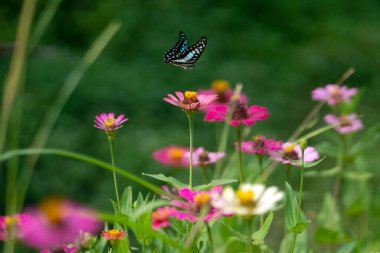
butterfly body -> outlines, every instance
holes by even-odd
[[[175,46],[167,51],[163,56],[166,63],[169,63],[175,66],[181,67],[185,69],[193,69],[195,64],[200,57],[204,50],[206,46],[207,42],[207,37],[201,37],[198,42],[190,47],[184,32],[179,32],[179,39]]]

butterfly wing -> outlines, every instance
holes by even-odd
[[[189,44],[186,36],[184,32],[180,31],[179,34],[179,38],[175,46],[167,51],[163,56],[165,61],[166,62],[170,62],[173,57],[179,54],[185,52],[188,48],[189,50]]]
[[[171,63],[177,66],[183,67],[185,69],[192,69],[194,64],[195,64],[202,54],[207,44],[207,38],[205,37],[201,37],[199,41],[186,50],[186,51],[175,54],[169,61]]]

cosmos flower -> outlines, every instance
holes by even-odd
[[[225,152],[210,152],[206,151],[203,147],[198,147],[200,148],[195,149],[193,153],[193,165],[196,166],[207,166],[211,164],[215,164],[216,162],[224,157],[225,157]],[[190,154],[189,152],[186,152],[186,156],[189,160]]]
[[[123,123],[129,120],[127,119],[129,118],[125,118],[124,114],[122,114],[115,119],[115,115],[112,111],[112,113],[107,113],[109,114],[104,113],[95,116],[95,118],[94,123],[95,121],[94,127],[103,130],[107,133],[112,133],[118,129],[121,128]]]
[[[210,103],[217,99],[217,95],[198,95],[197,92],[191,91],[187,91],[184,93],[177,91],[175,93],[177,97],[171,94],[168,94],[164,99],[164,101],[181,108],[183,111],[188,112],[195,112],[199,110],[205,109]]]
[[[282,144],[282,149],[278,151],[271,151],[270,154],[273,159],[280,162],[284,164],[291,164],[295,166],[301,166],[298,162],[298,164],[291,161],[291,160],[295,160],[296,161],[301,162],[302,155],[301,146],[295,143],[291,143],[287,142]],[[304,162],[307,163],[313,162],[319,159],[319,154],[314,147],[307,147],[304,152]]]
[[[255,124],[257,120],[263,120],[269,117],[269,113],[267,108],[254,105],[248,108],[248,106],[240,101],[235,101],[236,105],[232,114],[231,125],[235,127],[243,124],[247,126],[250,126]],[[227,117],[229,109],[229,106],[225,105],[221,105],[215,107],[211,110],[206,113],[204,120],[207,121],[225,121]]]
[[[355,132],[363,128],[363,125],[361,119],[354,113],[351,114],[338,116],[331,114],[325,115],[324,119],[327,124],[334,125],[341,123],[343,123],[342,124],[334,128],[341,134],[347,134],[353,132]]]
[[[275,151],[283,149],[281,147],[282,141],[277,141],[273,139],[268,139],[267,140],[265,136],[254,136],[252,141],[246,141],[242,142],[242,152],[245,152],[251,154],[256,154],[263,155],[271,151]],[[236,149],[237,147],[237,143],[235,143]]]
[[[166,166],[174,167],[175,168],[184,167],[188,167],[189,165],[189,160],[186,155],[189,149],[177,146],[171,145],[170,146],[157,150],[153,153],[153,156],[155,160],[161,163]]]
[[[104,231],[101,233],[102,237],[108,240],[119,240],[125,237],[126,237],[126,232],[118,229],[110,229],[112,230]]]
[[[259,215],[264,214],[276,208],[277,203],[284,198],[284,193],[274,186],[266,188],[261,184],[255,184],[245,183],[240,185],[238,190],[234,191],[232,187],[225,187],[225,188],[220,196],[212,202],[212,205],[217,208],[219,208],[222,213],[228,215],[235,215],[248,216]]]
[[[328,105],[336,105],[345,102],[349,102],[353,96],[357,95],[358,89],[356,88],[349,88],[346,86],[340,86],[336,84],[329,84],[324,87],[319,87],[312,91],[312,99],[314,100],[327,102]]]

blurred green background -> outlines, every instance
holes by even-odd
[[[170,170],[152,160],[151,155],[154,150],[170,144],[188,146],[187,120],[183,112],[164,102],[162,98],[171,92],[208,88],[214,79],[225,79],[234,84],[240,82],[244,84],[244,92],[250,97],[250,103],[266,106],[271,111],[271,117],[264,122],[259,122],[253,131],[285,141],[314,105],[310,98],[310,92],[316,87],[334,82],[351,66],[357,71],[345,84],[362,88],[364,93],[359,112],[367,127],[379,121],[380,81],[380,2],[375,0],[349,1],[340,0],[328,1],[250,1],[205,1],[197,0],[189,1],[151,0],[139,1],[63,0],[40,43],[28,59],[25,82],[21,143],[21,147],[28,147],[48,108],[54,101],[67,76],[80,60],[85,52],[109,22],[115,19],[121,20],[122,26],[100,57],[85,75],[63,110],[49,138],[47,146],[77,151],[109,162],[109,148],[105,134],[93,127],[93,116],[104,112],[124,113],[130,120],[118,133],[115,145],[117,165],[136,174],[143,172],[175,175],[186,181],[187,173]],[[111,173],[80,162],[53,156],[43,156],[39,161],[32,179],[26,202],[35,203],[48,195],[59,194],[110,211],[109,197],[113,195],[113,186]],[[22,1],[3,0],[0,6],[0,79],[2,85],[7,75]],[[208,44],[194,71],[188,71],[163,63],[162,54],[176,43],[180,29],[185,31],[191,44],[204,35],[208,37]],[[202,122],[202,115],[197,115],[195,123],[195,144],[215,151],[216,143],[215,124]],[[2,214],[4,209],[4,170],[1,170],[0,209]],[[119,183],[122,187],[132,184],[137,191],[142,189],[138,186],[122,178]],[[38,1],[36,19],[41,13],[47,1]],[[307,181],[306,188],[314,186],[319,189],[321,182]],[[278,171],[276,175],[283,178],[283,171]],[[326,192],[332,188],[327,185]]]

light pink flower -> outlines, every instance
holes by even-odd
[[[115,115],[112,111],[112,113],[107,113],[109,114],[104,113],[95,116],[95,118],[94,123],[95,121],[94,127],[105,131],[108,132],[113,132],[122,127],[122,124],[127,121],[128,121],[128,118],[125,118],[124,114],[122,114],[115,119]]]
[[[353,132],[355,132],[363,128],[363,125],[361,119],[354,113],[351,114],[338,116],[331,114],[325,115],[324,119],[327,124],[334,125],[341,123],[343,124],[341,125],[340,125],[335,128],[339,133],[343,134],[347,134]]]
[[[339,104],[343,102],[349,102],[352,97],[357,94],[358,90],[357,88],[349,88],[346,86],[340,86],[336,84],[329,84],[324,87],[319,87],[312,91],[312,99],[314,100],[327,102],[328,105],[335,105]]]
[[[280,150],[282,149],[281,144],[282,146],[282,141],[277,141],[273,139],[269,139],[267,140],[265,136],[255,136],[254,138],[253,136],[253,141],[245,141],[241,143],[242,147],[242,152],[245,152],[251,154],[257,154],[262,155],[271,151],[275,151]],[[237,143],[235,143],[235,147],[237,148]]]
[[[81,232],[86,232],[95,233],[99,231],[102,225],[96,217],[93,210],[78,205],[68,200],[60,198],[51,198],[42,203],[39,207],[26,209],[26,213],[32,217],[25,226],[22,227],[23,235],[23,241],[30,246],[39,249],[53,249],[59,245],[67,244],[75,241],[79,236]]]
[[[225,157],[225,152],[210,152],[206,151],[203,147],[199,147],[193,151],[193,165],[196,166],[205,166],[216,163],[216,162],[224,157]],[[187,159],[190,159],[190,152],[186,152],[186,155]]]
[[[284,164],[291,164],[295,166],[302,166],[299,164],[297,164],[289,160],[293,160],[301,162],[302,151],[301,150],[300,145],[293,143],[286,142],[288,143],[282,143],[282,150],[276,151],[271,151],[270,154],[273,159],[280,162]],[[304,152],[304,162],[309,163],[315,161],[319,158],[319,154],[314,147],[307,147]]]
[[[189,161],[186,155],[186,153],[189,149],[187,148],[171,145],[170,146],[160,149],[154,152],[153,155],[154,159],[164,165],[177,168],[182,167],[188,167],[189,165]]]
[[[159,208],[155,211],[152,214],[152,224],[153,228],[157,230],[158,229],[170,226],[170,219],[168,218],[175,216],[175,214],[177,211],[178,210],[172,207],[166,206],[165,207]]]
[[[191,91],[187,91],[184,93],[176,91],[175,93],[177,97],[171,94],[166,95],[169,97],[165,97],[164,100],[165,101],[173,105],[180,107],[183,111],[190,112],[196,112],[196,111],[205,109],[210,103],[217,99],[217,95],[198,95],[197,92]]]
[[[15,226],[15,237],[19,239],[23,237],[23,227],[26,226],[31,218],[30,215],[24,214],[15,214],[17,215],[7,216],[0,216],[0,240],[4,240],[15,239],[13,238],[9,238],[9,233],[8,233],[11,226]]]
[[[254,125],[257,120],[263,120],[269,117],[269,113],[267,108],[254,105],[248,108],[248,106],[240,101],[234,101],[238,103],[237,104],[232,114],[231,125],[235,127],[235,126],[239,126],[242,124],[249,126]],[[229,106],[225,105],[221,105],[213,108],[213,110],[207,112],[204,119],[206,121],[225,121],[228,114]]]

